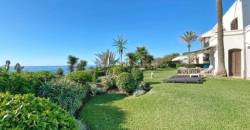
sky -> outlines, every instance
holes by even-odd
[[[187,50],[186,46],[182,42],[179,37],[186,31],[193,31],[198,34],[202,34],[212,28],[216,22],[215,0],[148,0],[0,0],[0,65],[4,64],[6,60],[11,60],[13,65],[18,62],[25,66],[45,66],[50,65],[54,66],[61,65],[66,65],[68,55],[73,55],[88,61],[90,65],[94,65],[95,54],[109,49],[115,51],[114,40],[119,34],[128,40],[126,52],[131,52],[135,51],[136,47],[145,46],[154,57],[159,57],[176,52],[181,53]],[[235,0],[224,0],[224,12],[232,5]],[[200,44],[197,42],[193,44],[192,50],[200,49]]]

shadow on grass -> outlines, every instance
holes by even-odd
[[[147,82],[148,84],[153,85],[161,84],[161,82],[156,82],[150,81],[152,82]]]
[[[121,95],[115,94],[107,94],[105,95],[97,96],[92,98],[86,105],[83,109],[81,113],[81,119],[88,125],[89,129],[94,130],[127,130],[123,128],[122,128],[121,124],[124,122],[125,114],[121,109],[112,104],[112,102],[125,98],[126,97]]]

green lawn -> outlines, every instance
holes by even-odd
[[[221,79],[209,79],[203,84],[173,84],[161,83],[162,80],[168,76],[172,75],[176,72],[172,70],[158,71],[155,74],[155,79],[151,80],[149,77],[149,72],[145,73],[145,81],[152,83],[153,88],[150,92],[143,96],[139,97],[127,97],[116,95],[106,95],[94,97],[87,104],[81,114],[82,120],[88,124],[91,130],[117,130],[121,129],[136,130],[163,130],[167,129],[172,130],[250,130],[250,81]]]

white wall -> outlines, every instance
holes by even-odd
[[[234,49],[239,49],[243,50],[241,52],[241,73],[243,78],[244,70],[244,50],[243,52],[244,48],[243,42],[244,40],[243,31],[234,31],[232,32],[225,32],[224,35],[224,46],[225,62],[225,66],[228,74],[229,76],[229,50]],[[217,71],[218,65],[218,52],[216,49],[215,53],[214,58],[215,56],[215,72]],[[215,42],[217,41],[217,37],[216,37],[210,42]]]
[[[242,10],[242,4],[241,0],[236,0],[236,1],[225,14],[223,17],[223,21],[224,27],[226,31],[230,31],[231,29],[231,22],[236,18],[238,18],[238,26],[239,30],[243,30],[243,25]],[[244,1],[248,1],[250,0],[246,0]]]
[[[246,27],[246,36],[247,50],[247,59],[246,57],[247,61],[247,75],[250,79],[250,25],[247,29]]]
[[[230,33],[229,34],[225,33],[224,40],[224,46],[225,50],[224,48],[225,58],[225,66],[228,74],[229,76],[229,51],[233,49],[241,49],[241,74],[243,78],[244,74],[243,76],[244,72],[244,43],[243,45],[244,41],[243,31],[238,31],[237,33],[235,32],[234,34]]]

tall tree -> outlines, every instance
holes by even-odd
[[[218,66],[217,70],[216,75],[223,76],[227,76],[227,73],[225,67],[224,45],[224,37],[223,20],[223,13],[222,0],[216,0],[217,12],[216,10],[217,14],[217,18],[218,24],[217,30],[218,40],[217,38],[218,42],[217,46],[218,56]]]
[[[78,58],[74,56],[70,55],[68,57],[68,62],[67,62],[69,67],[69,71],[72,72],[74,71],[75,66],[78,61]]]
[[[80,71],[85,70],[85,69],[87,65],[87,61],[83,60],[79,60],[81,61],[77,64],[77,71]]]
[[[10,68],[10,64],[11,64],[10,60],[6,60],[6,64],[5,65],[7,73],[8,72]]]
[[[118,36],[117,39],[113,40],[115,41],[114,46],[116,47],[118,54],[119,52],[120,58],[120,63],[122,66],[123,62],[123,56],[124,50],[127,48],[125,47],[127,43],[127,39],[126,41],[122,36]]]
[[[133,67],[136,63],[137,60],[136,57],[135,53],[127,53],[128,62],[131,67]]]
[[[186,32],[182,35],[184,36],[181,36],[182,41],[187,45],[189,55],[188,58],[188,62],[190,65],[190,55],[192,44],[192,42],[196,41],[198,36],[197,36],[195,32]]]
[[[148,54],[148,49],[147,51],[146,47],[137,47],[135,54],[137,59],[138,61],[139,59],[140,67],[143,67],[146,61]]]
[[[20,63],[17,63],[14,68],[15,68],[15,69],[17,73],[21,73],[21,72],[24,67],[22,67]]]
[[[145,62],[148,66],[151,66],[151,64],[154,59],[155,58],[151,55],[149,53],[146,57]]]

